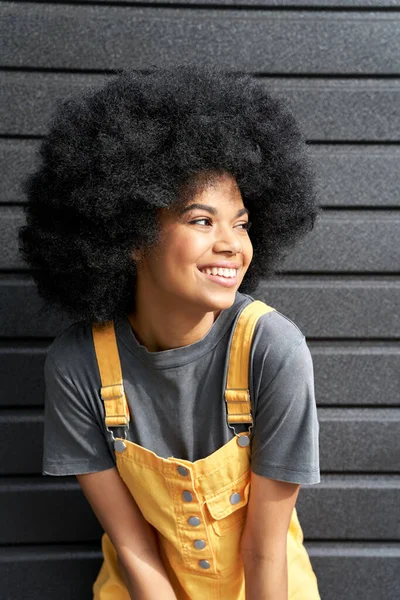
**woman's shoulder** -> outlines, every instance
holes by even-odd
[[[274,310],[264,314],[258,319],[255,329],[253,337],[252,349],[254,358],[258,362],[263,362],[268,358],[268,363],[273,370],[278,370],[299,347],[303,349],[308,355],[308,349],[305,336],[300,327],[289,317],[273,306]]]
[[[67,327],[54,338],[48,348],[46,362],[51,362],[67,378],[75,379],[77,374],[88,368],[93,370],[94,349],[91,325],[84,321],[80,321],[72,324]]]

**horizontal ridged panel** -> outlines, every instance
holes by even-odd
[[[227,11],[171,8],[95,6],[43,4],[16,4],[3,2],[0,36],[3,40],[0,66],[63,69],[110,69],[118,69],[132,64],[133,56],[136,68],[150,68],[154,64],[177,63],[184,57],[186,61],[213,62],[223,68],[272,73],[335,73],[398,74],[400,70],[400,16],[395,13],[388,15],[377,12],[359,13],[327,13],[322,11],[280,12],[233,10]]]
[[[361,278],[324,276],[303,278],[286,276],[279,280],[262,281],[253,296],[274,307],[293,320],[307,337],[346,338],[400,338],[400,281],[396,279],[367,277]]]
[[[400,547],[396,544],[390,545],[370,544],[363,542],[358,544],[346,543],[339,543],[327,544],[322,542],[305,544],[309,554],[313,568],[317,576],[321,600],[398,600],[400,585],[400,572],[399,568],[400,556]],[[329,522],[325,525],[329,526]]]
[[[400,406],[400,344],[393,345],[364,343],[360,345],[356,342],[331,344],[327,343],[309,342],[314,365],[315,393],[318,405],[395,405]]]
[[[323,540],[400,540],[400,532],[397,509],[400,503],[400,476],[342,476],[324,475],[320,484],[313,486],[302,486],[296,506],[303,530],[308,538]],[[76,481],[64,482],[66,478],[46,478],[41,480],[7,479],[0,481],[0,544],[56,543],[97,541],[103,531]]]
[[[400,409],[369,408],[363,409],[321,408],[318,413],[321,434],[320,443],[320,460],[321,470],[337,472],[347,471],[354,472],[399,472],[400,462],[400,446],[398,442],[400,438]]]
[[[42,469],[41,465],[42,461],[43,443],[43,418],[42,411],[30,410],[19,410],[18,412],[10,410],[2,410],[0,413],[0,429],[2,437],[2,443],[0,447],[0,474],[40,474]]]
[[[48,343],[42,347],[37,347],[19,342],[18,346],[14,346],[5,345],[0,347],[0,406],[42,406],[44,402],[45,387],[44,382],[44,364]]]
[[[99,547],[94,545],[89,548],[51,546],[47,547],[10,548],[0,549],[0,579],[2,583],[2,590],[8,600],[37,597],[41,600],[77,600],[91,597],[91,587],[99,571],[102,560]],[[306,542],[305,545],[318,580],[320,596],[324,600],[397,600],[400,581],[399,561],[400,557],[400,544],[360,543],[346,543]]]
[[[390,277],[362,278],[323,276],[305,278],[292,276],[286,276],[279,279],[263,281],[252,295],[272,306],[293,320],[307,337],[348,338],[400,338],[400,281]],[[34,283],[29,275],[8,275],[0,278],[0,330],[4,337],[53,337],[62,332],[72,321],[55,309],[48,313],[41,312],[43,305],[37,294]],[[13,305],[13,311],[8,310]]]
[[[356,146],[344,145],[324,146],[309,146],[316,173],[318,201],[321,206],[352,207],[400,207],[400,148],[389,146]],[[17,139],[0,139],[0,203],[21,203],[27,201],[21,190],[21,182],[35,168],[39,140]]]
[[[295,272],[356,272],[365,272],[398,273],[400,265],[400,215],[392,214],[388,211],[384,213],[364,212],[325,212],[317,223],[312,233],[302,240],[290,254],[282,265],[280,272],[288,271]],[[21,207],[0,207],[0,237],[3,241],[5,250],[0,256],[0,270],[26,270],[27,266],[18,255],[18,241],[17,234],[18,228],[24,224],[25,220]]]
[[[375,80],[287,79],[264,78],[264,83],[271,93],[284,96],[287,100],[308,139],[323,141],[400,141],[400,80]],[[2,90],[0,101],[0,134],[29,136],[34,135],[45,135],[47,128],[47,124],[57,99],[79,92],[89,87],[98,88],[110,78],[103,75],[17,72],[0,72],[0,86]]]
[[[317,187],[319,205],[356,207],[360,206],[383,207],[400,207],[400,148],[395,146],[348,146],[339,144],[332,146],[319,146],[311,147],[311,154],[315,167]]]
[[[321,481],[317,486],[307,487],[302,486],[296,506],[301,524],[306,538],[317,540],[370,540],[391,541],[400,539],[400,533],[398,507],[400,503],[400,476],[389,476],[321,475]]]
[[[18,228],[24,224],[25,224],[25,219],[21,208],[15,207],[0,207],[0,238],[2,243],[3,251],[0,256],[0,269],[5,270],[3,269],[17,270],[23,268],[25,271],[28,267],[23,263],[18,254],[18,240],[17,236]]]
[[[26,200],[22,192],[21,185],[22,180],[35,168],[37,160],[39,140],[26,140],[0,139],[0,204],[4,203],[25,202]]]
[[[354,213],[350,212],[325,211],[313,231],[297,245],[284,262],[281,271],[299,271],[332,273],[339,272],[359,273],[363,272],[400,273],[400,214],[386,212],[358,211]]]
[[[98,75],[86,75],[51,73],[14,72],[0,71],[0,88],[2,92],[0,98],[0,135],[42,135],[46,133],[48,120],[55,107],[57,100],[64,98],[70,94],[79,93],[90,87],[99,87],[110,78]]]
[[[365,343],[361,346],[356,342],[331,344],[327,343],[309,342],[314,365],[315,392],[318,405],[381,405],[400,405],[400,345],[383,343]],[[0,406],[43,406],[45,390],[43,371],[47,345],[42,347],[33,347],[27,343],[16,346],[10,342],[9,346],[0,347]]]
[[[363,409],[348,409],[318,408],[318,415],[320,426],[320,458],[321,472],[380,472],[395,473],[399,471],[400,459],[400,448],[398,442],[400,435],[400,409],[389,408]],[[0,411],[0,426],[2,433],[2,445],[0,449],[0,474],[36,474],[41,473],[43,424],[42,410],[22,409],[17,411],[7,410]]]
[[[41,480],[0,479],[0,544],[59,543],[66,543],[90,541],[96,541],[100,538],[102,530],[93,512],[85,498],[75,478],[63,477],[42,477]]]
[[[270,91],[287,98],[295,116],[308,138],[321,141],[400,141],[399,80],[376,80],[372,79],[354,80],[314,79],[306,81],[299,78],[294,80],[265,81]]]
[[[22,548],[0,548],[0,575],[2,600],[38,599],[43,600],[84,600],[92,598],[92,586],[101,566],[101,553],[99,543],[86,549],[77,545],[68,545],[64,547],[54,546],[45,547],[37,546]]]
[[[399,7],[399,0],[302,0],[262,0],[262,8],[276,8],[280,9],[291,8],[317,8],[321,7],[326,8],[366,8],[373,9]],[[147,0],[146,4],[151,6],[161,4],[180,4],[196,6],[196,5],[231,6],[249,6],[260,7],[260,0],[162,0]],[[99,4],[111,4],[113,3],[135,5],[136,4],[143,4],[143,0],[95,0]],[[93,2],[93,0],[80,0],[80,3]]]
[[[73,321],[55,309],[44,312],[44,303],[38,296],[35,285],[30,275],[10,275],[0,278],[0,329],[2,337],[20,337],[24,338],[47,337],[54,337],[63,331]],[[9,307],[13,307],[12,312]]]

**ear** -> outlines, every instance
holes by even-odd
[[[143,257],[143,253],[141,249],[139,247],[134,249],[133,249],[131,253],[131,256],[135,262],[139,262],[142,258]]]

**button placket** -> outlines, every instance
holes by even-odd
[[[190,482],[192,490],[187,489],[189,486],[189,481],[185,482],[186,489],[183,489],[181,493],[181,499],[182,503],[187,504],[192,503],[196,500],[196,496],[194,491],[192,479],[190,476]],[[197,515],[193,515],[193,514],[186,518],[188,524],[193,527],[197,527],[201,524],[201,520]],[[186,467],[182,465],[177,465],[177,472],[183,477],[189,479],[190,471]],[[195,508],[191,506],[190,509],[190,513]]]
[[[182,502],[189,503],[193,502],[194,496],[191,490],[185,489],[182,493]],[[195,527],[199,526],[201,524],[201,520],[197,515],[192,515],[186,519],[190,526]],[[177,471],[181,476],[186,478],[190,475],[190,471],[186,467],[182,465],[177,465]],[[186,483],[186,487],[188,487],[187,485]]]
[[[204,519],[200,507],[190,470],[182,465],[177,465],[177,471],[182,478],[187,480],[182,483],[184,487],[180,494],[182,505],[187,509],[183,511],[184,514],[187,510],[189,515],[186,519],[187,527],[193,530],[199,527],[199,534],[202,529],[204,529],[206,534]],[[199,551],[204,550],[207,546],[206,540],[199,538],[194,540],[190,539],[190,545],[186,545],[187,549],[192,548],[189,551],[189,556],[190,560],[196,560],[199,569],[209,569],[212,567],[211,560],[201,559],[197,558]],[[200,514],[196,516],[196,507]]]

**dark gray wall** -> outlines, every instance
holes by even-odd
[[[314,360],[320,426],[321,484],[301,490],[297,506],[311,560],[318,577],[323,600],[395,600],[400,597],[400,464],[399,447],[400,397],[400,243],[400,3],[396,0],[354,0],[340,3],[327,0],[237,0],[189,0],[141,3],[83,0],[79,3],[0,2],[0,336],[0,600],[62,600],[91,598],[91,586],[100,565],[100,529],[74,478],[41,478],[43,394],[43,362],[48,344],[70,321],[55,312],[52,317],[38,313],[41,306],[29,273],[17,255],[16,229],[22,223],[20,179],[33,168],[37,148],[56,98],[91,85],[99,85],[117,69],[132,65],[139,70],[182,59],[212,63],[257,74],[273,90],[288,97],[306,133],[317,168],[323,217],[317,228],[288,259],[278,280],[261,285],[258,296],[292,318],[305,332]]]

